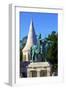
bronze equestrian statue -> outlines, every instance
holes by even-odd
[[[45,45],[42,39],[41,34],[38,36],[37,45],[33,45],[31,48],[30,55],[31,53],[31,61],[34,62],[39,62],[43,61],[43,54]]]

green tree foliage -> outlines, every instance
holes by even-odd
[[[27,40],[27,36],[26,36],[21,40],[20,41],[20,48],[22,48],[23,49],[25,45]]]
[[[46,39],[47,41],[51,41],[53,43],[49,44],[48,44],[46,58],[47,58],[47,62],[48,60],[52,65],[52,69],[54,70],[51,70],[57,73],[58,65],[58,34],[54,31],[49,35],[48,36]]]
[[[22,49],[23,49],[25,45],[27,40],[27,36],[26,36],[21,40],[20,41],[20,61],[22,61],[23,57]]]
[[[51,45],[48,45],[47,54],[47,60],[49,60],[49,62],[53,64],[57,64],[58,62],[57,58],[58,60],[58,37],[57,33],[53,31],[49,36],[48,34],[47,42],[48,40],[52,42]]]
[[[22,48],[20,48],[20,61],[22,61],[23,57]]]

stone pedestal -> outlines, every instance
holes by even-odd
[[[27,68],[27,77],[41,77],[50,76],[51,72],[51,65],[47,62],[36,62],[34,63],[30,63]]]

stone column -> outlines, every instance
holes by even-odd
[[[50,67],[48,67],[47,70],[47,76],[50,76]]]
[[[37,69],[37,77],[40,77],[40,71],[41,70]]]
[[[29,70],[27,68],[27,77],[29,77]]]
[[[31,70],[29,69],[27,69],[27,77],[32,77]]]

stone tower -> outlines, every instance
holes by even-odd
[[[31,45],[36,45],[37,44],[37,40],[34,28],[33,23],[33,21],[31,19],[29,30],[27,41],[25,46],[22,51],[23,53],[23,61],[29,61],[30,59],[30,48],[33,46]]]

